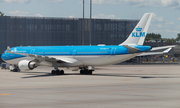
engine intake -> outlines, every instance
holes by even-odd
[[[37,63],[32,61],[26,60],[21,60],[18,64],[19,69],[22,70],[32,70],[37,67],[36,64]]]

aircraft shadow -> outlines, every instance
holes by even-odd
[[[105,76],[118,77],[132,77],[145,78],[143,79],[150,78],[178,78],[176,77],[164,77],[162,76],[156,77],[145,75],[139,74],[141,75],[135,74],[94,74],[91,76]]]
[[[100,76],[115,77],[136,77],[144,79],[151,78],[180,78],[180,77],[175,77],[171,76],[173,77],[167,77],[166,75],[166,77],[161,74],[162,76],[151,76],[151,74],[147,75],[139,74],[98,74],[94,73],[91,75],[83,75],[86,76]],[[63,76],[67,76],[70,75],[68,76],[72,75],[70,76],[75,75],[79,75],[84,76],[79,73],[66,73],[63,75],[52,75],[51,73],[41,72],[30,72],[32,73],[26,72],[22,72],[25,73],[29,73],[25,75],[29,75],[25,77],[21,77],[25,79],[26,78],[31,78],[44,77],[48,77]],[[38,75],[35,73],[43,73],[45,74]]]

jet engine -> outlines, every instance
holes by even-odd
[[[37,67],[36,64],[36,62],[27,60],[21,60],[18,64],[19,69],[22,70],[32,70]]]

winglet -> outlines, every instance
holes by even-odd
[[[163,51],[163,53],[168,53],[172,48],[173,47],[169,48]]]

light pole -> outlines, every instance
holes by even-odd
[[[92,13],[92,0],[90,0],[90,31],[89,42],[90,46],[91,44],[91,27],[92,29],[91,25]]]
[[[83,18],[82,31],[82,45],[84,45],[84,0],[83,1]]]

